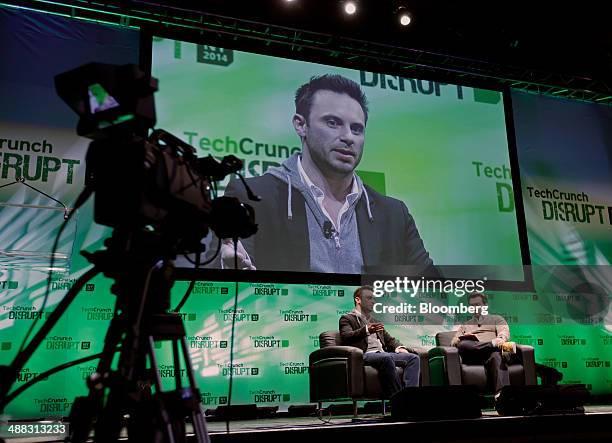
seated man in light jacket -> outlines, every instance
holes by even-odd
[[[451,342],[451,346],[456,346],[463,361],[470,364],[485,364],[490,374],[495,380],[496,399],[503,386],[509,385],[509,376],[506,361],[502,356],[502,352],[512,354],[516,353],[516,343],[508,341],[510,337],[509,327],[506,321],[501,315],[489,315],[486,294],[478,293],[471,293],[468,302],[470,306],[479,307],[472,318],[460,326]]]

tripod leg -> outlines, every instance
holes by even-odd
[[[69,415],[70,429],[70,433],[65,440],[74,443],[84,443],[88,438],[93,425],[94,419],[102,413],[104,406],[104,380],[98,380],[91,376],[88,382],[89,386],[89,393],[87,397],[77,397],[74,402]],[[121,336],[122,324],[118,318],[114,318],[111,322],[105,338],[103,351],[97,367],[97,378],[102,377],[110,371],[110,367]]]
[[[121,430],[123,426],[123,414],[127,398],[123,395],[111,390],[108,396],[107,402],[98,417],[95,427],[94,441],[97,443],[110,442],[116,442],[120,435]]]
[[[162,383],[158,368],[159,368],[154,351],[154,340],[152,336],[149,336],[148,341],[148,349],[147,349],[151,364],[151,371],[153,375],[155,384],[156,394],[159,396],[162,391]],[[174,443],[175,439],[171,419],[163,404],[160,403],[158,413],[161,420],[160,429],[162,431],[165,438],[164,442],[170,443]]]
[[[210,443],[210,439],[208,434],[204,415],[200,401],[197,398],[194,405],[194,409],[191,416],[197,443]],[[190,385],[191,391],[199,394],[199,390],[197,388],[189,355],[189,352],[185,335],[181,339],[181,348],[184,356],[186,369]]]
[[[92,398],[88,397],[76,397],[72,407],[68,419],[70,426],[70,431],[65,441],[73,443],[85,443],[87,440],[95,418],[97,414],[97,409]]]

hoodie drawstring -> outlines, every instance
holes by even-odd
[[[368,215],[370,222],[373,222],[373,216],[371,210],[369,198],[368,194],[366,190],[365,186],[362,185],[363,192],[365,196],[366,204]]]
[[[292,220],[292,187],[291,178],[289,174],[287,174],[288,192],[288,201],[287,199],[288,209],[287,214],[288,220]]]

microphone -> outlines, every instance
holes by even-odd
[[[332,223],[328,220],[326,220],[323,225],[323,233],[325,238],[328,239],[332,238],[332,237],[334,230]]]

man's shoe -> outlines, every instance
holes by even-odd
[[[514,342],[505,342],[500,345],[500,349],[504,352],[509,352],[507,353],[515,354],[516,352],[516,343]]]

